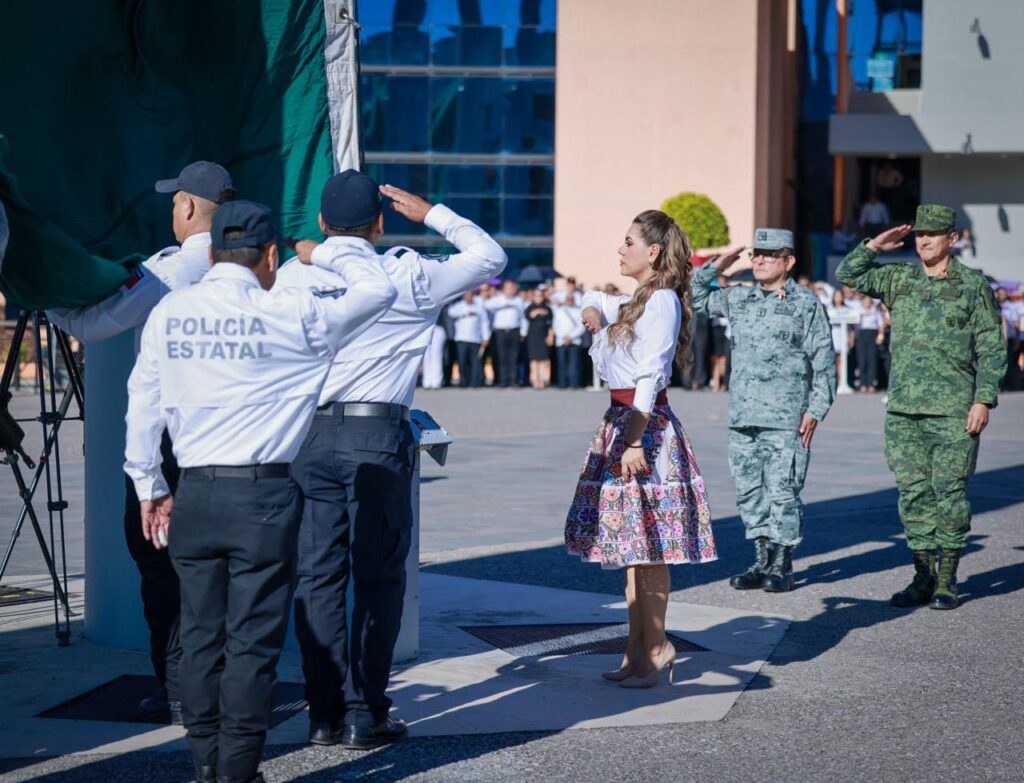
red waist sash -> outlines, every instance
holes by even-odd
[[[633,407],[636,390],[635,388],[629,388],[627,389],[614,389],[610,390],[612,406]],[[666,391],[663,389],[656,394],[655,405],[663,406],[668,404]]]

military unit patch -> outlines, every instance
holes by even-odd
[[[347,292],[347,288],[336,288],[330,289],[313,291],[314,295],[319,298],[326,299],[326,298],[335,299],[339,298]]]

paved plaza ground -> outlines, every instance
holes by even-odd
[[[962,605],[956,612],[891,609],[887,597],[906,583],[911,568],[895,510],[896,492],[882,456],[883,400],[870,394],[841,398],[816,436],[804,499],[807,505],[806,539],[796,553],[797,590],[785,595],[733,591],[725,580],[747,566],[751,553],[736,513],[726,457],[726,394],[670,392],[670,400],[691,438],[709,490],[720,558],[716,563],[673,568],[672,614],[684,625],[713,610],[739,617],[792,618],[767,661],[720,714],[671,715],[664,723],[632,725],[609,696],[598,728],[524,732],[505,732],[515,699],[492,699],[491,711],[480,710],[473,733],[437,718],[432,733],[370,754],[284,743],[269,745],[264,770],[268,781],[600,781],[626,779],[658,781],[1020,781],[1022,592],[1024,576],[1024,394],[1004,395],[984,436],[971,494],[975,515],[971,543],[960,566]],[[568,607],[605,595],[611,607],[621,591],[621,576],[568,558],[560,544],[562,525],[584,450],[607,402],[600,393],[520,390],[443,390],[419,393],[416,406],[430,411],[455,439],[446,467],[425,463],[422,488],[421,566],[427,588],[451,593],[479,583],[488,594],[505,594],[510,609],[537,596],[580,594]],[[190,763],[184,750],[88,753],[88,745],[74,755],[0,759],[0,781],[189,781]],[[62,443],[69,500],[68,572],[80,576],[83,567],[81,427],[71,424]],[[0,621],[0,688],[24,687],[31,666],[5,659],[16,632]],[[77,638],[68,651],[55,649],[46,626],[24,635],[45,659],[103,649]],[[7,468],[0,468],[0,541],[5,542],[18,504]],[[23,577],[43,571],[32,539],[19,540],[8,576]],[[583,676],[594,668],[581,661],[561,674],[600,694],[605,684]],[[32,399],[19,397],[18,410],[30,411]],[[19,738],[7,736],[0,745],[16,745]],[[649,691],[652,704],[665,692]],[[554,699],[543,709],[559,711]]]

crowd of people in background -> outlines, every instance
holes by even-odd
[[[493,280],[449,306],[440,317],[423,369],[423,388],[459,387],[463,388],[512,387],[575,389],[593,385],[593,370],[589,358],[590,336],[581,324],[581,299],[584,291],[572,276],[525,287],[511,280]],[[886,392],[890,368],[889,315],[882,302],[854,292],[846,286],[837,286],[802,275],[796,281],[814,292],[824,304],[833,323],[832,334],[839,372],[844,342],[847,350],[846,383],[861,393]],[[693,390],[728,391],[730,371],[730,331],[726,319],[695,314],[691,320],[693,362],[683,373],[676,369],[673,385]],[[1006,288],[998,288],[995,295],[1001,307],[1010,367],[1002,388],[1007,391],[1024,389],[1021,342],[1024,300],[1009,298]],[[717,283],[722,286],[750,284],[721,277]],[[615,285],[609,284],[600,289],[608,293],[620,293]]]
[[[579,389],[593,384],[593,372],[588,353],[591,338],[581,323],[582,288],[572,276],[527,287],[510,280],[493,280],[449,306],[441,315],[424,365],[421,383],[424,388],[530,387],[534,389]],[[814,292],[825,305],[832,321],[838,372],[843,343],[847,345],[847,385],[863,393],[886,391],[890,365],[888,312],[879,300],[802,275],[796,281]],[[695,314],[691,321],[693,363],[684,373],[677,370],[672,384],[693,390],[705,389],[727,391],[730,372],[730,335],[727,320]],[[1004,333],[1007,339],[1008,369],[1002,391],[1024,390],[1024,356],[1021,339],[1024,332],[1024,298],[1011,298],[1006,288],[1000,287],[994,291],[1002,313]],[[21,347],[21,359],[13,386],[34,382],[34,340],[26,339]],[[17,311],[12,307],[0,332],[0,359],[5,359]],[[614,284],[607,284],[600,289],[608,293],[620,293]],[[853,315],[858,321],[854,324],[836,323]],[[719,285],[746,284],[719,278]],[[60,380],[65,376],[58,365]]]

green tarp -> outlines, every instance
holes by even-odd
[[[0,172],[0,191],[11,225],[10,243],[0,271],[0,291],[24,308],[87,305],[117,288],[124,276],[123,267],[110,260],[137,253],[148,255],[172,243],[170,197],[153,192],[154,180],[176,176],[185,163],[201,159],[220,162],[231,171],[239,197],[266,202],[275,209],[285,236],[316,236],[317,199],[323,182],[334,170],[325,50],[335,5],[319,0],[75,0],[0,3],[0,132],[9,139],[8,171],[16,176],[24,199],[17,198],[10,178]]]

